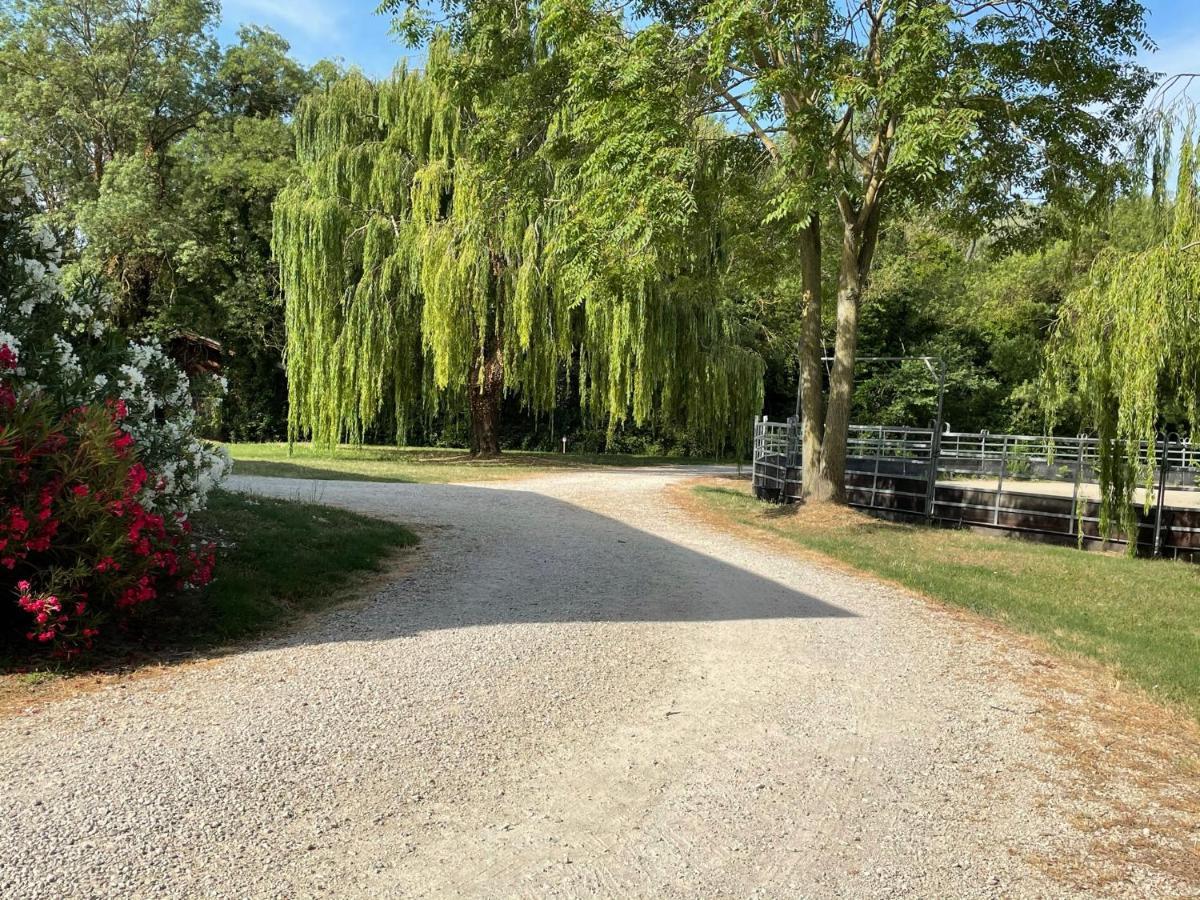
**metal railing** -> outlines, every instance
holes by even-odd
[[[945,432],[941,438],[941,456],[944,463],[952,459],[964,463],[972,461],[997,463],[1001,460],[1013,460],[1057,466],[1065,479],[1066,468],[1073,464],[1094,468],[1099,463],[1099,442],[1097,438],[1084,436],[1066,437],[994,434],[985,431],[978,433]],[[1164,461],[1167,468],[1178,473],[1200,473],[1200,446],[1193,445],[1189,439],[1172,436],[1164,448],[1162,442],[1154,445],[1140,444],[1138,463],[1148,468],[1156,468]],[[852,430],[871,430],[863,426],[852,426]]]
[[[1098,483],[1099,443],[1095,438],[946,432],[911,427],[854,425],[848,435],[847,488],[852,506],[953,524],[978,525],[1063,537],[1095,539],[1100,533],[1098,490],[1090,486]],[[1115,536],[1113,544],[1131,539],[1152,548],[1153,552],[1200,553],[1200,500],[1189,500],[1181,492],[1200,491],[1200,448],[1175,435],[1166,435],[1158,444],[1141,446],[1138,460],[1149,487],[1139,507],[1142,523],[1133,537]],[[797,418],[772,423],[764,417],[755,423],[753,482],[757,495],[783,503],[802,497],[800,430]]]
[[[1018,480],[1073,481],[1094,481],[1099,459],[1099,440],[1091,437],[1064,437],[979,433],[943,432],[938,443],[938,470],[951,476],[998,475],[1003,468],[1005,477]],[[931,429],[851,425],[848,441],[849,456],[895,458],[928,458],[933,442]],[[1156,483],[1160,471],[1165,465],[1169,488],[1185,490],[1200,490],[1200,447],[1172,434],[1168,439],[1155,445],[1141,444],[1137,461]]]

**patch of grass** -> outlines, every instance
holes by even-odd
[[[306,444],[295,444],[290,455],[288,445],[283,443],[236,443],[226,445],[233,457],[235,474],[337,480],[422,483],[471,482],[508,479],[545,473],[549,470],[589,468],[599,466],[632,466],[703,463],[707,461],[691,458],[628,455],[622,454],[555,454],[509,451],[494,459],[472,459],[466,450],[377,446],[343,446],[332,452]]]
[[[772,534],[866,572],[898,583],[940,601],[963,607],[1040,638],[1057,650],[1097,661],[1164,701],[1183,706],[1200,719],[1200,566],[1179,562],[1135,559],[970,532],[890,523],[845,510],[832,517],[828,510],[777,507],[756,501],[745,489],[699,486],[693,492],[703,508],[733,522]]]
[[[334,605],[351,594],[355,575],[377,571],[396,550],[417,544],[417,536],[401,525],[325,506],[218,491],[212,495],[208,509],[195,517],[197,533],[220,544],[214,582],[199,592],[186,592],[163,603],[159,610],[149,610],[156,630],[175,642],[192,647],[253,636],[291,621],[299,614]]]

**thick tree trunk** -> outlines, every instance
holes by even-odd
[[[809,495],[810,485],[818,484],[821,468],[822,446],[825,414],[823,392],[822,365],[822,269],[820,219],[814,213],[800,235],[800,248],[804,302],[799,354],[800,400],[802,451],[802,490],[805,497]]]
[[[845,477],[848,437],[856,358],[859,304],[868,279],[878,236],[879,209],[876,204],[865,214],[844,223],[839,274],[835,344],[822,441],[821,470],[808,495],[814,499],[846,503]]]
[[[820,472],[810,494],[813,500],[829,500],[840,503],[846,502],[845,482],[846,460],[850,407],[853,391],[856,350],[858,306],[860,293],[856,278],[851,283],[839,285],[837,302],[837,321],[834,356],[830,377],[829,394],[822,445],[822,454]]]
[[[503,393],[503,359],[501,349],[497,346],[490,349],[482,360],[477,360],[472,366],[469,390],[469,401],[471,432],[470,452],[473,457],[495,457],[501,453],[499,432],[501,408]]]

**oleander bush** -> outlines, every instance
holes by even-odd
[[[0,627],[3,638],[18,636],[68,656],[89,644],[108,627],[164,593],[207,582],[212,575],[213,549],[193,542],[187,516],[201,508],[230,465],[224,451],[208,445],[196,435],[197,409],[204,402],[215,402],[223,386],[210,377],[193,383],[154,341],[130,340],[110,326],[109,302],[95,279],[61,277],[62,243],[48,228],[35,226],[38,214],[29,185],[10,160],[0,159]]]

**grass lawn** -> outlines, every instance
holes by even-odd
[[[498,480],[544,473],[552,469],[675,464],[694,464],[705,461],[692,458],[644,456],[621,454],[556,454],[510,451],[495,459],[475,460],[464,450],[429,448],[405,448],[382,446],[342,446],[333,453],[305,444],[296,444],[290,454],[286,443],[235,443],[226,445],[233,457],[235,474],[339,480],[436,483]]]
[[[69,666],[28,659],[28,647],[0,648],[0,679],[0,707],[6,698],[18,703],[27,698],[31,690],[70,674],[119,671],[214,650],[230,642],[250,638],[292,623],[304,614],[351,598],[363,573],[378,572],[399,549],[416,544],[416,535],[399,525],[327,507],[218,491],[211,495],[208,509],[194,517],[197,535],[220,544],[214,581],[202,590],[186,592],[148,604],[124,636],[108,639],[91,656]]]
[[[152,613],[154,624],[191,647],[255,635],[293,620],[300,614],[335,604],[351,594],[358,574],[379,571],[396,550],[417,544],[417,535],[400,525],[325,506],[218,491],[212,495],[208,509],[195,517],[197,533],[220,544],[214,582],[198,592],[186,592]]]
[[[764,504],[751,497],[747,487],[696,486],[693,494],[704,510],[720,518],[772,534],[866,572],[903,585],[939,601],[964,607],[1040,638],[1059,651],[1098,661],[1158,698],[1183,707],[1200,719],[1200,566],[1189,563],[1135,559],[964,531],[895,524],[847,511],[845,515]]]

